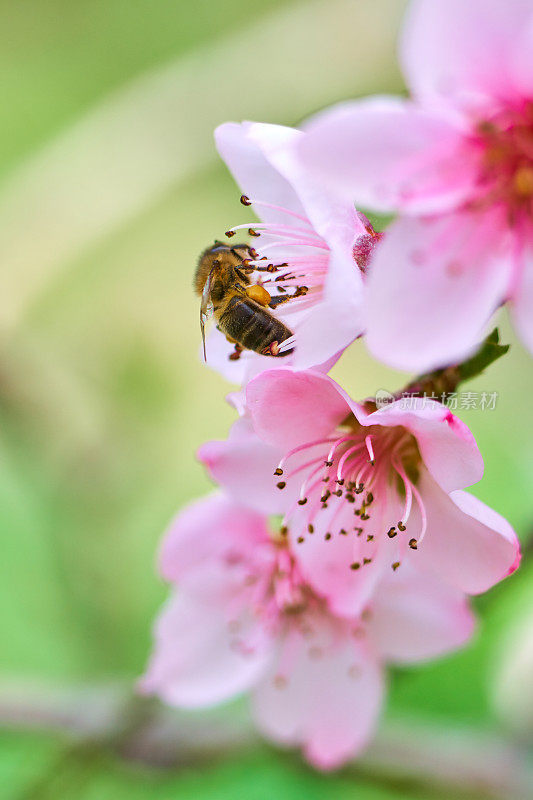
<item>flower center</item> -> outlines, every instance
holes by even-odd
[[[304,476],[298,496],[282,520],[282,533],[287,536],[290,529],[297,543],[302,543],[319,528],[328,542],[338,535],[354,537],[354,560],[350,565],[351,569],[357,570],[372,562],[379,546],[387,539],[394,539],[400,534],[393,570],[400,566],[399,557],[406,545],[415,551],[425,535],[426,525],[426,514],[423,502],[416,485],[419,475],[420,454],[414,437],[402,427],[384,428],[380,426],[363,427],[351,417],[348,427],[339,429],[330,437],[294,448],[278,464],[274,474],[282,479],[276,485],[283,491],[288,479],[300,474]],[[414,506],[418,506],[420,519],[415,532],[409,529]],[[397,506],[401,502],[402,512],[400,518],[387,518]],[[299,464],[306,451],[313,457]]]
[[[478,183],[479,197],[475,204],[489,205],[501,205],[506,211],[510,224],[515,225],[526,219],[533,220],[533,102],[528,102],[520,111],[508,110],[500,113],[494,117],[479,124],[477,128],[478,142],[482,150],[481,170]]]

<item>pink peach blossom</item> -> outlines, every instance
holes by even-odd
[[[222,702],[250,690],[252,711],[259,729],[268,737],[286,746],[302,746],[307,760],[320,769],[333,769],[360,752],[369,741],[376,727],[384,692],[383,662],[408,663],[435,657],[467,642],[475,623],[462,593],[417,573],[390,575],[361,616],[348,619],[333,615],[326,600],[305,582],[284,536],[269,529],[266,517],[239,506],[223,495],[215,494],[188,507],[174,521],[164,541],[160,559],[161,574],[174,585],[172,595],[156,624],[154,653],[141,684],[142,691],[159,695],[166,703],[184,708],[199,708]]]
[[[529,0],[412,0],[400,41],[400,57],[411,98],[375,97],[343,104],[327,111],[308,124],[299,148],[303,168],[360,205],[382,212],[399,214],[376,253],[368,280],[367,319],[367,343],[374,356],[401,369],[420,371],[461,360],[474,349],[494,311],[508,300],[517,330],[527,347],[533,352],[533,47],[533,5]]]
[[[515,532],[501,516],[462,489],[480,480],[483,472],[483,461],[470,430],[442,404],[429,400],[412,409],[399,400],[375,411],[375,405],[355,403],[331,378],[315,371],[296,372],[290,369],[269,370],[251,381],[246,388],[246,413],[235,424],[227,441],[203,444],[198,454],[215,480],[241,502],[266,513],[282,513],[302,576],[327,598],[336,614],[358,614],[372,596],[383,573],[404,569],[406,563],[438,576],[460,590],[474,595],[486,590],[518,567],[519,545]]]
[[[330,367],[338,354],[355,338],[362,333],[361,301],[364,271],[372,244],[379,236],[365,217],[356,212],[351,202],[340,201],[331,191],[327,191],[316,181],[309,179],[294,157],[295,147],[302,135],[298,130],[276,125],[246,122],[222,124],[215,132],[216,146],[243,192],[242,202],[252,207],[261,220],[229,228],[232,242],[242,230],[246,239],[250,228],[255,234],[251,242],[258,256],[247,264],[257,270],[250,279],[261,283],[270,293],[276,306],[273,310],[294,333],[294,337],[283,344],[281,351],[294,347],[294,353],[286,355],[283,360],[299,369],[326,363],[326,369]],[[273,358],[244,351],[237,362],[229,359],[234,347],[214,328],[207,342],[207,361],[234,382],[244,382],[252,375],[273,366]]]

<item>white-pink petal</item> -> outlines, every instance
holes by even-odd
[[[533,244],[529,244],[524,249],[521,255],[520,274],[518,278],[517,285],[511,300],[511,312],[515,326],[519,335],[527,348],[528,348],[533,355]]]
[[[218,150],[244,194],[252,198],[273,204],[305,216],[305,210],[293,186],[272,164],[262,149],[259,142],[250,135],[255,126],[268,129],[271,141],[279,148],[290,146],[300,135],[299,131],[288,127],[273,125],[263,125],[246,122],[241,124],[229,122],[218,127],[215,132],[215,139]],[[261,218],[267,222],[287,223],[287,216],[284,212],[274,209],[260,207]]]
[[[374,356],[390,365],[403,370],[422,372],[463,360],[474,350],[484,335],[491,315],[506,298],[511,277],[511,260],[509,256],[509,241],[496,216],[464,213],[430,218],[401,218],[391,225],[375,253],[368,282],[367,309],[367,345]]]
[[[408,213],[428,213],[449,211],[471,195],[477,170],[477,165],[462,130],[445,119],[417,107],[411,101],[390,97],[374,97],[340,105],[324,112],[307,123],[304,137],[297,143],[302,164],[323,182],[352,199],[356,205],[384,212],[402,209]]]
[[[513,57],[521,34],[532,18],[533,12],[530,0],[427,0],[413,0],[407,14],[400,46],[400,57],[408,86],[417,99],[429,105],[448,106],[469,109],[498,107],[503,102],[519,99],[520,93],[513,68]]]

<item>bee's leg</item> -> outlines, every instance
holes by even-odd
[[[229,356],[229,360],[230,360],[234,361],[239,359],[243,350],[243,348],[237,343],[235,343],[234,352],[232,352]]]
[[[270,303],[272,299],[269,293],[262,285],[256,284],[251,284],[246,286],[245,291],[248,297],[262,306],[267,307]]]
[[[261,351],[263,355],[272,356],[279,356],[279,341],[273,341],[266,347]]]
[[[304,286],[299,286],[294,293],[290,294],[289,293],[280,295],[273,297],[269,303],[269,307],[272,309],[276,309],[277,307],[298,297],[301,297],[306,295],[308,291],[308,287]]]
[[[237,344],[236,340],[233,338],[227,335],[225,335],[225,337],[228,343],[233,344]]]

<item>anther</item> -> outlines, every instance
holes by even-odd
[[[360,483],[362,484],[357,485],[355,489],[355,493],[358,494],[362,493],[364,489],[364,484]]]
[[[363,532],[363,528],[361,527],[355,527],[354,530],[355,531],[357,536],[361,536]]]
[[[360,516],[361,520],[365,521],[369,519],[370,517],[371,516],[365,513],[362,513]]]
[[[406,529],[406,527],[402,521],[400,520],[397,524],[398,529],[401,531],[405,531]]]
[[[339,531],[339,534],[342,535],[347,535],[348,532],[343,528],[342,527]]]
[[[287,536],[288,532],[288,527],[286,526],[281,526],[280,530],[280,534],[283,536]]]
[[[347,493],[345,494],[345,498],[349,503],[353,503],[355,502],[355,498],[353,494]]]
[[[301,498],[298,500],[298,504],[302,506],[306,504],[307,502],[307,498],[303,497],[305,498]]]
[[[235,231],[230,230],[226,230],[228,231],[225,231],[225,236],[229,238],[231,238],[235,235]]]
[[[329,532],[328,531],[325,535],[325,540],[330,540],[332,538],[332,534]]]
[[[336,479],[336,481],[335,481],[339,486],[343,486],[345,481],[344,480],[343,478],[339,478],[341,479]]]
[[[326,467],[331,467],[333,465],[333,461],[326,460],[324,463]]]
[[[354,562],[350,565],[350,569],[353,570],[358,570],[360,567],[361,566],[359,562]]]
[[[283,469],[282,469],[278,467],[278,468],[275,469],[274,474],[274,475],[279,476],[283,475]]]
[[[367,535],[367,542],[370,542],[374,540],[374,535],[369,535],[371,534]]]
[[[369,492],[366,497],[365,500],[365,504],[368,505],[369,505],[373,502],[374,498],[372,492]]]
[[[367,557],[363,558],[363,564],[366,565],[372,562],[372,559],[370,558],[365,558]]]
[[[251,203],[250,199],[247,196],[243,194],[240,198],[240,202],[245,206],[249,206],[253,204]]]
[[[414,550],[418,549],[417,548],[417,544],[418,544],[416,539],[413,538],[409,540],[409,547]]]
[[[305,537],[301,536],[297,538],[297,543],[302,543],[304,542],[304,538]]]
[[[250,228],[248,229],[248,233],[250,236],[259,237],[260,235],[260,233],[255,230],[256,229]]]
[[[341,497],[343,493],[342,490],[343,489],[339,489],[335,491],[331,494],[338,496],[336,497]]]
[[[308,531],[310,534],[314,533],[314,526],[311,524],[309,524],[308,527]]]
[[[397,534],[397,530],[394,528],[396,527],[391,527],[387,532],[387,534],[389,538],[394,538]]]
[[[285,488],[286,484],[286,482],[285,481],[281,481],[276,484],[278,489],[279,489],[281,490]]]
[[[399,568],[400,564],[400,562],[395,562],[392,564],[392,568],[394,572],[395,571]]]

